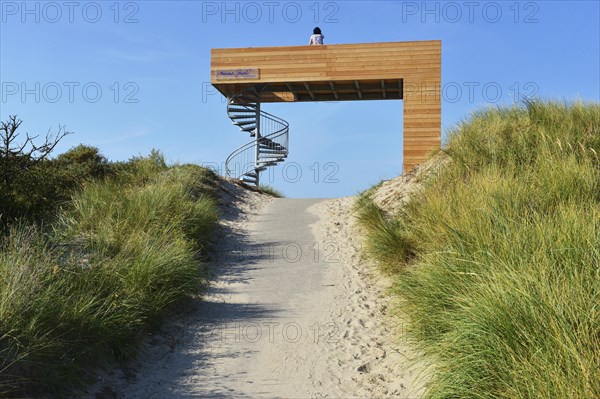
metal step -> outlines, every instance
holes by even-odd
[[[281,144],[277,142],[272,141],[267,139],[264,139],[264,137],[259,140],[259,144],[266,146],[281,146]]]
[[[235,123],[235,121],[233,124],[240,127],[241,128],[252,125],[252,126],[256,127],[256,123],[254,122],[239,123]]]
[[[275,163],[279,163],[284,161],[284,158],[280,157],[276,158],[277,157],[271,157],[265,158],[259,157],[259,163],[268,163],[272,162]]]
[[[286,147],[279,145],[269,145],[259,144],[259,146],[261,149],[274,150],[286,150]]]
[[[263,136],[260,140],[260,143],[263,144],[270,144],[274,143],[271,139],[264,137]]]
[[[254,106],[246,105],[248,106],[236,105],[229,105],[227,108],[228,113],[234,113],[243,112],[256,113],[256,107]]]
[[[263,151],[259,151],[259,156],[272,156],[270,157],[277,156],[281,157],[287,155],[287,151],[269,151],[261,150]]]
[[[269,161],[267,162],[259,162],[259,166],[260,165],[266,169],[268,167],[272,166],[276,166],[278,163],[279,162]]]
[[[282,159],[287,157],[287,154],[260,154],[259,152],[259,159],[263,160],[272,159]]]
[[[245,183],[253,185],[257,186],[257,182],[258,181],[245,178],[241,178],[240,180]]]
[[[242,119],[249,119],[256,120],[256,114],[254,113],[250,113],[252,114],[244,115],[229,115],[229,119],[235,120]]]
[[[235,125],[242,126],[244,126],[252,124],[256,124],[256,121],[254,120],[250,120],[252,121],[235,121],[231,122]]]
[[[282,144],[275,142],[268,140],[270,141],[266,141],[261,138],[258,143],[262,146],[272,148],[285,148]]]
[[[253,126],[253,129],[256,128],[256,124],[254,122],[238,123],[234,122],[233,124],[240,127],[240,128],[244,128],[249,126]]]
[[[257,183],[258,179],[257,175],[255,173],[253,174],[249,174],[251,173],[244,175],[239,179],[246,183],[255,184]]]
[[[259,149],[262,151],[286,151],[288,150],[284,147],[275,148],[271,147],[267,147],[259,145]]]
[[[266,153],[285,153],[289,152],[285,148],[275,149],[269,148],[259,147],[259,152]]]

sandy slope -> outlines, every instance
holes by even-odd
[[[402,341],[402,330],[385,312],[391,305],[385,291],[389,283],[361,258],[359,233],[351,216],[352,198],[327,200],[297,199],[275,199],[228,184],[224,187],[222,202],[225,213],[217,240],[219,244],[212,263],[213,281],[205,296],[182,315],[168,321],[162,331],[146,339],[140,357],[128,366],[100,375],[98,383],[89,390],[90,397],[105,398],[324,398],[411,398],[418,397],[417,375],[407,369],[409,352]]]

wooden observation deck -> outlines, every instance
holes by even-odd
[[[426,160],[432,151],[439,148],[441,137],[441,41],[417,41],[413,42],[394,42],[330,45],[211,49],[211,83],[225,96],[230,97],[249,86],[257,87],[260,94],[260,102],[333,101],[376,100],[404,100],[404,106],[404,172],[408,171],[418,164]]]

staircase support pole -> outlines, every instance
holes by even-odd
[[[256,183],[256,187],[259,187],[260,178],[259,163],[260,149],[259,149],[261,133],[260,135],[260,118],[261,120],[260,108],[261,108],[259,99],[256,104],[256,118],[255,151],[255,161]]]

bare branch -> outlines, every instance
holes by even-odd
[[[58,133],[54,136],[49,128],[44,140],[40,144],[36,144],[34,140],[38,139],[39,135],[32,136],[25,132],[25,141],[21,144],[18,143],[19,132],[17,131],[22,124],[22,120],[18,119],[16,115],[10,115],[7,121],[0,121],[0,164],[2,167],[2,177],[5,185],[9,185],[19,177],[14,172],[23,172],[29,169],[37,163],[47,158],[63,138],[73,132],[66,131],[65,126],[58,125]]]

